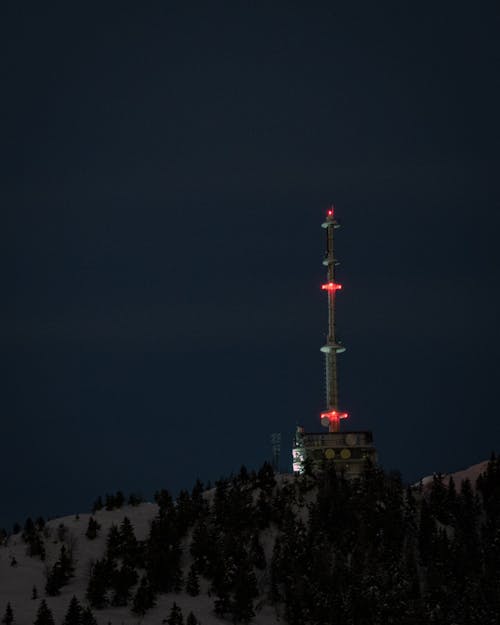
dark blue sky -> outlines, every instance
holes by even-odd
[[[150,495],[155,488],[189,488],[197,476],[211,481],[244,465],[256,468],[270,455],[270,433],[283,433],[283,468],[290,469],[289,445],[296,422],[317,430],[324,396],[323,356],[319,351],[326,329],[326,303],[319,287],[323,278],[323,212],[332,201],[344,226],[337,238],[341,264],[338,330],[348,350],[341,359],[341,395],[352,429],[372,428],[384,468],[399,468],[408,481],[436,470],[452,471],[487,458],[492,448],[500,452],[499,387],[499,72],[498,3],[289,2],[163,2],[86,5],[42,3],[2,8],[3,96],[1,214],[1,453],[2,497],[0,524],[37,514],[52,515],[87,509],[97,494],[119,489]]]

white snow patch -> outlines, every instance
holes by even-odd
[[[461,483],[467,479],[470,481],[473,488],[479,475],[485,472],[489,461],[484,461],[463,470],[448,474],[443,474],[444,482],[447,485],[449,478],[452,476],[456,486],[460,488]],[[433,479],[433,475],[424,477],[421,481],[424,488],[428,488],[431,486]],[[414,485],[418,487],[418,484]]]

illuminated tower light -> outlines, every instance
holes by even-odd
[[[322,290],[331,291],[341,290],[342,289],[342,285],[337,283],[330,282],[321,286]]]
[[[342,419],[348,418],[348,412],[340,412],[333,410],[335,411],[326,411],[321,413],[321,424],[325,427],[329,427],[332,421],[337,422]]]

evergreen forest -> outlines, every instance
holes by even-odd
[[[155,492],[157,511],[145,540],[138,540],[128,517],[107,531],[102,556],[92,561],[84,597],[74,598],[68,608],[67,623],[93,623],[101,608],[123,607],[142,619],[156,606],[159,597],[170,593],[185,593],[192,598],[206,592],[217,617],[235,623],[249,623],[263,607],[273,610],[275,621],[291,625],[492,625],[500,623],[500,458],[493,454],[485,472],[472,484],[468,479],[459,484],[438,474],[424,485],[404,486],[400,474],[367,464],[361,479],[352,481],[337,473],[329,462],[313,473],[309,465],[301,476],[277,475],[267,462],[259,471],[249,471],[243,466],[237,475],[217,481],[212,489],[198,481],[191,491],[181,491],[175,499],[166,489]],[[45,596],[56,596],[71,580],[74,569],[73,554],[63,546],[55,563],[47,571]],[[29,521],[21,534],[31,557],[44,559],[43,520]],[[199,622],[194,614],[184,615],[175,603],[165,623]],[[102,532],[99,523],[91,516],[84,540],[93,541]],[[52,621],[42,596],[37,625]],[[124,506],[124,497],[106,497],[106,509]],[[9,605],[2,621],[8,625],[16,620]],[[105,505],[101,497],[94,503],[94,514]],[[34,587],[32,600],[39,595]]]
[[[190,492],[182,491],[175,501],[165,489],[156,493],[159,513],[144,544],[138,544],[128,523],[109,532],[104,558],[95,564],[87,595],[92,607],[99,608],[107,602],[130,603],[132,611],[143,615],[154,605],[156,594],[184,590],[195,596],[200,590],[200,578],[206,581],[216,614],[235,623],[248,623],[264,602],[274,605],[277,619],[292,625],[418,625],[429,622],[438,625],[470,625],[500,622],[500,459],[493,455],[485,473],[472,485],[467,479],[460,484],[436,474],[429,486],[406,487],[398,474],[367,465],[361,480],[349,481],[326,463],[320,473],[309,470],[299,477],[277,477],[268,463],[259,472],[249,472],[243,467],[237,476],[219,480],[207,498],[200,482]],[[141,579],[133,597],[130,589]]]

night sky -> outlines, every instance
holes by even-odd
[[[323,345],[326,331],[326,297],[319,289],[324,277],[324,211],[333,202],[343,226],[336,237],[339,260],[338,332],[348,350],[339,358],[341,406],[350,412],[349,429],[372,429],[382,465],[413,481],[431,472],[457,470],[487,458],[493,448],[500,452],[499,213],[500,13],[497,2],[236,2],[34,3],[4,3],[0,17],[2,57],[1,280],[1,526],[31,515],[56,515],[88,510],[97,495],[121,489],[150,497],[156,488],[181,489],[237,471],[242,463],[254,469],[271,456],[270,434],[282,432],[282,470],[291,470],[290,442],[297,422],[317,432],[324,398]]]

